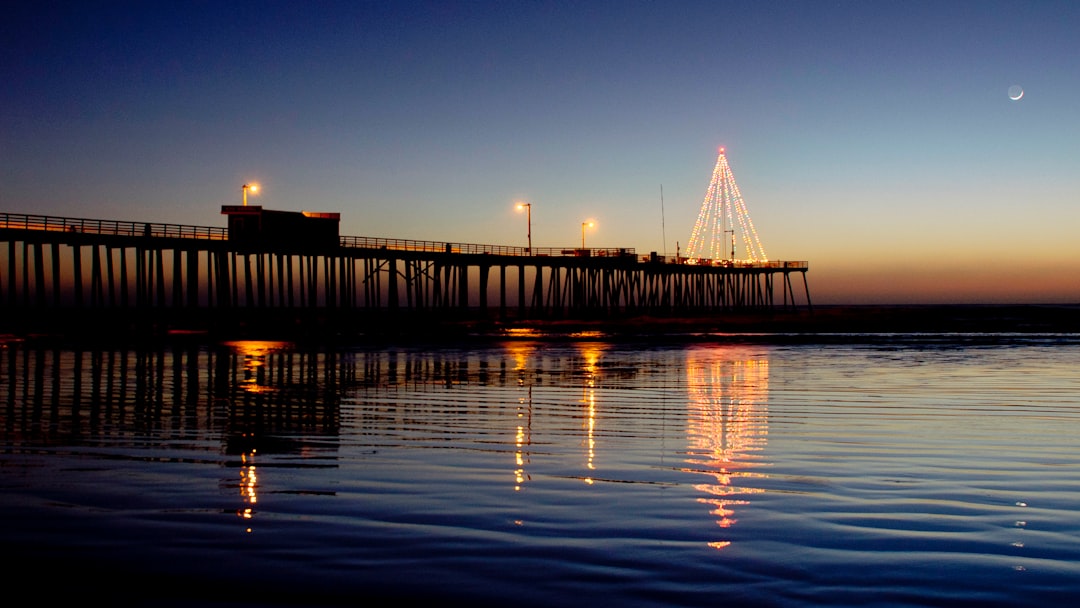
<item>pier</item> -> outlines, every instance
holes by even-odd
[[[338,214],[269,211],[257,206],[225,206],[229,227],[217,227],[0,213],[0,307],[5,311],[8,326],[66,319],[71,323],[113,318],[172,324],[264,318],[283,322],[313,317],[355,324],[433,320],[489,320],[600,319],[636,316],[691,316],[811,308],[806,261],[720,261],[640,255],[632,248],[536,248],[337,235]]]

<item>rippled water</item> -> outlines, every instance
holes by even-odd
[[[995,340],[990,343],[895,338],[878,343],[778,344],[726,342],[655,345],[579,341],[511,341],[458,348],[306,349],[283,343],[249,342],[140,351],[63,348],[10,344],[0,352],[0,537],[13,582],[47,573],[52,597],[107,599],[115,605],[359,605],[422,598],[476,604],[603,606],[1046,605],[1070,602],[1080,590],[1080,345],[1074,339]]]

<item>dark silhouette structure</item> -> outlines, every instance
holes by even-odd
[[[802,306],[810,307],[806,262],[745,262],[667,259],[654,254],[639,257],[633,249],[534,248],[344,236],[338,235],[339,214],[271,211],[257,206],[224,206],[228,228],[0,213],[0,306],[8,312],[9,325],[27,320],[87,319],[89,311],[126,320],[233,322],[264,318],[291,323],[312,317],[352,325],[406,322],[402,319],[445,320],[605,319],[636,316],[698,316],[798,308],[792,274],[802,276]]]
[[[276,248],[285,244],[306,251],[332,251],[338,247],[340,214],[320,212],[299,212],[266,210],[259,206],[222,206],[222,214],[228,215],[228,241],[247,246],[260,246],[266,248]]]

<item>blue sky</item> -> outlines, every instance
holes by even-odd
[[[770,259],[808,260],[814,302],[1080,301],[1080,35],[1080,3],[1063,2],[623,2],[29,2],[3,9],[0,103],[0,211],[223,226],[220,205],[238,203],[243,182],[264,186],[255,202],[270,208],[342,212],[343,234],[524,246],[527,227],[514,202],[531,201],[535,246],[569,246],[579,242],[581,221],[594,219],[588,245],[673,253],[686,245],[709,181],[719,145],[723,147]],[[1018,83],[1026,95],[1013,102],[1006,91]]]

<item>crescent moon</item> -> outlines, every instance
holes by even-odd
[[[1024,91],[1022,87],[1018,85],[1014,85],[1009,88],[1009,97],[1014,101],[1020,100],[1024,95]]]

